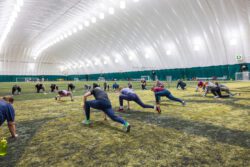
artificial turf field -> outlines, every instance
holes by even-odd
[[[55,93],[41,94],[36,94],[34,87],[35,83],[19,83],[23,89],[23,93],[15,97],[14,107],[16,111],[17,132],[19,135],[19,139],[8,139],[9,145],[7,157],[0,157],[0,167],[11,166],[63,166],[113,166],[117,167],[126,166],[210,166],[214,167],[219,166],[233,166],[237,167],[250,166],[250,82],[230,82],[224,83],[234,91],[242,94],[229,99],[214,99],[210,93],[207,97],[202,97],[202,92],[195,92],[195,83],[189,81],[187,89],[184,91],[175,89],[175,82],[168,84],[173,95],[187,101],[187,106],[183,107],[181,104],[162,98],[161,104],[162,114],[160,115],[154,111],[149,109],[143,109],[137,105],[131,102],[131,110],[124,113],[115,113],[126,119],[132,126],[130,134],[124,133],[120,124],[114,122],[110,120],[106,121],[103,120],[103,113],[92,109],[91,118],[94,124],[90,127],[86,127],[80,123],[84,118],[82,107],[82,95],[84,92],[83,85],[87,82],[76,82],[75,102],[71,102],[69,98],[64,98],[60,101],[54,101]],[[134,82],[135,91],[145,103],[154,104],[154,97],[152,92],[148,90],[143,91],[139,89],[139,82]],[[0,96],[9,94],[11,88],[14,83],[0,83]],[[118,109],[118,94],[113,92],[109,92],[109,96],[112,102],[114,110]],[[9,137],[9,133],[5,122],[1,127],[0,136]],[[61,89],[65,89],[68,82],[52,82],[58,84]],[[50,83],[45,83],[48,93]],[[128,82],[120,82],[120,85],[125,86]]]

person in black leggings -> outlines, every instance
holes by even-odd
[[[21,94],[21,87],[18,85],[14,85],[12,88],[12,95],[19,94],[17,95]]]
[[[130,109],[129,102],[132,101],[133,101],[139,105],[144,108],[150,108],[156,110],[160,115],[161,111],[160,107],[151,105],[144,104],[137,94],[131,89],[129,88],[125,88],[121,89],[120,87],[120,93],[121,93],[119,97],[120,106],[118,111],[120,111],[118,112],[124,111],[123,108],[123,100],[129,101],[128,102],[128,109]]]

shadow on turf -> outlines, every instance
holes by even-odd
[[[227,99],[222,99],[206,100],[207,99],[203,100],[193,100],[189,99],[185,101],[188,103],[205,103],[210,104],[208,103],[213,104],[222,104],[231,106],[233,108],[248,110],[249,110],[250,106],[249,105],[241,104],[234,103],[241,100],[250,100],[247,98],[242,98],[238,99],[234,98],[225,98]],[[224,100],[229,100],[227,101]]]
[[[8,138],[8,152],[6,156],[4,157],[0,157],[0,166],[3,167],[12,166],[16,166],[16,165],[24,152],[26,147],[28,146],[30,141],[40,127],[45,123],[55,118],[47,118],[45,119],[33,120],[22,122],[18,122],[17,125],[17,133],[19,134],[19,138],[15,139]]]
[[[189,134],[196,135],[208,138],[213,141],[220,142],[227,144],[243,147],[249,149],[250,147],[250,132],[247,132],[238,130],[234,130],[223,127],[218,126],[207,123],[191,121],[192,120],[185,120],[178,118],[172,117],[160,116],[157,114],[153,113],[149,113],[138,111],[134,111],[130,110],[129,112],[125,112],[124,115],[129,120],[138,120],[147,123],[155,124],[155,125],[166,128],[172,128]]]

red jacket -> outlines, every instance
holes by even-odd
[[[159,92],[164,90],[164,88],[162,87],[154,87],[153,90],[155,92]]]

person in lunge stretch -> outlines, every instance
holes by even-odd
[[[3,97],[0,101],[0,128],[3,128],[1,127],[3,123],[7,120],[8,124],[7,124],[12,137],[15,138],[19,136],[16,133],[15,116],[15,111],[12,105],[14,101],[13,97]]]
[[[128,109],[130,109],[129,102],[132,101],[136,102],[139,105],[144,108],[150,108],[154,109],[160,114],[161,112],[160,107],[155,106],[151,105],[144,104],[139,97],[132,89],[128,88],[125,88],[121,89],[120,87],[120,93],[121,93],[119,97],[120,107],[118,111],[124,111],[123,108],[123,100],[129,101],[128,102]]]
[[[170,91],[161,87],[152,87],[151,90],[152,91],[155,93],[155,97],[157,105],[158,104],[160,104],[160,99],[163,95],[164,96],[173,101],[179,102],[184,106],[186,105],[185,101],[182,100],[173,96]]]
[[[143,79],[145,78],[141,79],[141,86],[142,90],[146,90],[146,86],[147,84],[145,79]]]
[[[54,92],[58,91],[59,89],[59,87],[55,84],[51,84],[50,89],[51,87],[51,93]]]
[[[37,93],[40,93],[41,89],[43,93],[44,91],[45,93],[45,86],[41,83],[36,84],[35,86]]]
[[[198,92],[199,88],[201,88],[203,92],[204,90],[205,92],[206,85],[205,87],[205,82],[204,82],[200,80],[200,82],[199,80],[196,88],[196,92]]]
[[[74,101],[72,92],[65,90],[61,90],[57,92],[59,93],[58,94],[55,98],[55,100],[58,100],[56,99],[61,100],[61,97],[70,97],[72,102],[73,101]]]
[[[21,87],[18,85],[14,85],[12,88],[12,95],[18,94],[19,96],[21,93]]]
[[[177,87],[178,90],[180,86],[182,90],[185,90],[186,84],[186,83],[181,80],[178,80]]]
[[[73,92],[75,89],[75,85],[73,83],[69,83],[68,86],[68,91],[69,91]]]
[[[236,93],[234,94],[230,92],[229,88],[227,86],[220,84],[217,82],[215,82],[216,87],[214,87],[211,89],[211,93],[213,94],[215,98],[227,98],[232,97],[238,93]],[[223,91],[227,93],[227,95],[222,95],[221,91]]]
[[[126,132],[129,132],[131,127],[129,123],[121,118],[121,117],[116,116],[112,108],[111,102],[110,101],[106,92],[100,88],[98,84],[94,83],[93,85],[93,89],[90,91],[84,94],[83,99],[84,106],[83,107],[85,111],[86,118],[85,119],[82,123],[86,125],[88,125],[91,123],[90,120],[90,108],[94,108],[100,110],[101,110],[109,117],[114,121],[119,123],[122,124]],[[95,100],[93,100],[87,101],[87,98],[93,95],[95,98]]]

